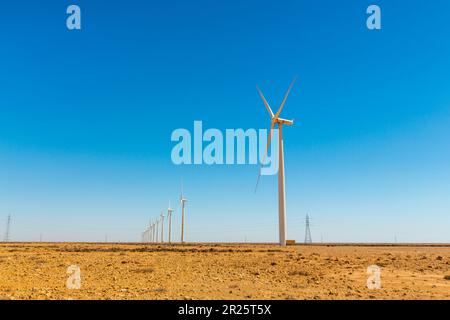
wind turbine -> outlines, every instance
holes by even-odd
[[[187,200],[183,195],[183,182],[181,182],[181,189],[180,202],[182,211],[182,215],[181,232],[181,243],[184,243],[184,232],[185,214],[185,204],[187,201]]]
[[[278,127],[279,154],[278,185],[278,194],[279,228],[279,245],[286,246],[286,223],[285,214],[286,216],[285,207],[285,184],[284,161],[284,152],[282,130],[282,125],[293,125],[293,120],[289,120],[281,118],[279,116],[290,92],[296,80],[295,77],[285,94],[280,106],[275,115],[273,112],[260,89],[257,85],[258,92],[266,108],[270,115],[271,120],[266,153],[266,156],[270,145],[274,127],[276,124]],[[260,170],[256,187],[257,187],[261,174],[261,167]]]
[[[148,241],[146,242],[151,242],[152,234],[153,230],[152,229],[152,222],[150,218],[149,222],[148,233],[149,231],[148,237]]]
[[[155,225],[156,225],[154,221],[152,224],[152,240],[151,240],[154,244],[155,240]]]
[[[164,241],[164,214],[162,211],[160,216],[161,218],[161,243],[165,242]]]
[[[159,223],[159,219],[157,219],[156,222],[156,226],[155,231],[156,229],[156,234],[155,238],[156,238],[155,242],[158,242],[158,233]]]
[[[174,210],[171,208],[170,201],[169,202],[168,212],[167,215],[169,220],[168,224],[169,223],[168,240],[169,243],[171,243],[171,220],[172,214]]]

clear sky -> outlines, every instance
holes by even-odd
[[[180,1],[20,1],[2,2],[0,19],[0,237],[4,231],[7,214],[12,214],[11,236],[13,240],[38,241],[41,233],[47,241],[103,241],[106,233],[112,241],[137,241],[148,220],[167,208],[169,199],[177,209],[182,176],[187,199],[187,241],[278,241],[277,176],[263,177],[256,195],[254,189],[258,172],[258,166],[174,166],[171,161],[171,132],[177,128],[192,129],[194,120],[202,120],[205,128],[268,128],[269,119],[255,88],[258,83],[273,106],[277,106],[294,75],[299,78],[281,116],[295,119],[294,126],[284,128],[285,148],[288,239],[304,240],[304,215],[312,216],[313,241],[384,242],[445,242],[450,242],[450,6],[449,0],[419,1],[380,0],[296,1]],[[376,3],[382,8],[382,30],[372,32],[366,28],[366,7]],[[82,12],[82,31],[69,31],[66,27],[66,7],[71,4],[80,5]],[[175,233],[178,238],[180,214],[179,209],[174,213]]]

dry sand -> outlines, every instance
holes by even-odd
[[[283,248],[273,245],[229,245],[225,244],[181,245],[134,244],[22,243],[1,243],[0,248],[0,299],[450,299],[450,247],[404,246],[290,246]],[[381,267],[382,289],[370,290],[366,287],[367,267],[373,263]],[[66,289],[67,267],[76,264],[81,268],[81,289]]]

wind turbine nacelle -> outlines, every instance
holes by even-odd
[[[276,122],[284,125],[293,125],[294,121],[293,120],[289,120],[281,118],[277,118]]]

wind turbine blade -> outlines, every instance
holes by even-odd
[[[289,94],[293,86],[296,81],[297,77],[295,77],[291,83],[287,91],[286,92],[282,102],[276,114],[275,113],[275,118],[278,118],[279,114],[281,113],[282,109],[283,108]]]
[[[181,178],[181,199],[183,196],[183,178]]]
[[[274,116],[274,115],[271,108],[270,107],[263,94],[258,86],[256,86],[257,89],[260,96],[263,101],[265,106],[269,113],[272,119]]]
[[[266,148],[266,151],[262,160],[261,167],[265,161],[267,157],[269,148],[271,143],[273,132],[274,127],[275,125],[275,121],[271,121],[271,124],[269,132],[268,140]]]
[[[255,188],[254,192],[255,192],[256,194],[257,190],[259,183],[261,175],[261,166],[259,169],[259,172]]]
[[[268,139],[265,155],[264,156],[259,169],[259,172],[256,185],[255,188],[255,193],[256,193],[259,182],[261,175],[261,169],[266,159],[271,142],[273,133],[273,131],[275,124],[275,117],[271,122],[271,124]]]
[[[267,143],[265,156],[264,161],[266,157],[267,157],[269,148],[271,143],[273,132],[274,127],[275,125],[275,121],[272,121],[271,124],[268,138],[268,142]]]

